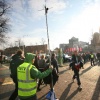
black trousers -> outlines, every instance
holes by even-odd
[[[38,86],[37,88],[39,89],[41,84],[43,80],[44,79],[39,79]],[[39,69],[39,71],[43,72],[45,70],[43,69]]]
[[[10,100],[15,100],[17,98],[18,94],[18,83],[14,78],[13,81],[15,84],[15,89],[11,95],[9,99]]]
[[[58,74],[59,72],[58,66],[54,66],[54,67],[56,70]]]
[[[95,65],[94,64],[94,59],[91,59],[91,66]]]
[[[78,86],[81,85],[81,84],[79,76],[79,71],[75,70],[73,70],[74,72],[73,79],[75,79],[76,78]]]

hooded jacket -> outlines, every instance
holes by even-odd
[[[19,68],[19,67],[24,65],[25,64],[30,64],[33,66],[32,67],[30,70],[30,75],[32,79],[37,79],[37,78],[41,79],[49,75],[52,71],[51,69],[47,69],[47,70],[41,73],[34,65],[32,65],[33,63],[33,59],[35,58],[35,55],[31,53],[27,53],[25,56],[24,63],[19,66],[18,68]],[[29,97],[25,96],[23,98],[23,96],[18,97],[21,99],[31,98],[28,96]],[[18,69],[17,70],[18,73]],[[33,96],[34,96],[34,95],[33,94]]]
[[[10,63],[11,76],[13,79],[15,83],[17,80],[17,67],[24,62],[24,58],[23,60],[20,55],[16,54],[13,56],[12,55],[12,59]]]

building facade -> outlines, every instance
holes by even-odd
[[[25,47],[21,46],[20,45],[20,49],[19,47],[15,47],[7,48],[3,51],[5,55],[10,56],[13,54],[15,54],[18,49],[24,50],[25,54],[27,52],[34,53],[38,52],[39,53],[47,53],[48,52],[47,48],[47,44],[43,45],[39,45],[29,46],[23,46]]]
[[[69,38],[69,47],[74,48],[72,47],[77,47],[79,44],[79,39],[74,37],[73,36],[70,40]]]
[[[91,50],[95,52],[100,52],[100,30],[99,32],[95,32],[93,35],[92,39],[91,40]]]
[[[72,52],[76,50],[80,51],[81,52],[85,52],[83,51],[87,52],[89,49],[88,50],[89,44],[89,43],[81,41],[78,40],[80,39],[73,37],[70,39],[69,38],[69,43],[67,44],[60,44],[60,48],[62,48],[63,52],[68,53],[68,52]]]

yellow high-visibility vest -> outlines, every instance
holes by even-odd
[[[91,58],[94,58],[94,56],[95,55],[91,54]]]
[[[31,78],[30,73],[30,69],[31,69],[33,65],[28,63],[24,63],[20,65],[17,69],[18,85],[18,96],[31,96],[36,94],[37,88],[37,84],[36,80]]]

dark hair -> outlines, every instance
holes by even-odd
[[[55,53],[53,53],[51,57],[54,58],[55,57]]]
[[[22,50],[20,49],[16,51],[18,52],[15,54],[20,55],[22,54]]]
[[[41,59],[45,58],[44,57],[44,55],[41,55]]]

